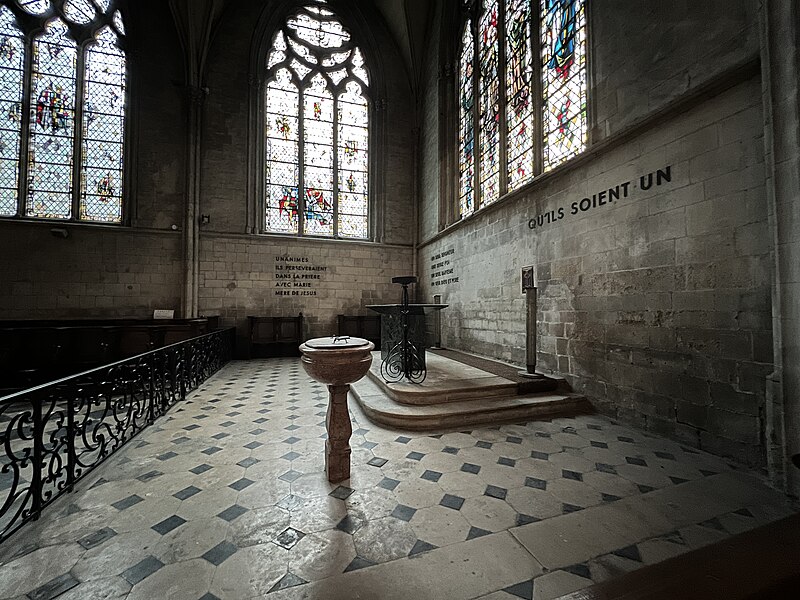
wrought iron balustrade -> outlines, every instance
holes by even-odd
[[[75,483],[205,381],[231,359],[233,349],[234,328],[213,332],[0,398],[0,542],[4,541],[27,522],[38,518],[42,510],[64,492],[71,491]]]

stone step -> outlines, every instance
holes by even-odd
[[[424,405],[414,405],[402,404],[392,400],[372,378],[366,377],[351,386],[352,394],[368,418],[381,425],[410,430],[432,430],[540,419],[591,412],[591,406],[585,397],[577,394],[558,394],[548,393],[467,400]]]
[[[468,400],[500,398],[516,395],[519,389],[516,383],[507,379],[457,361],[431,353],[427,355],[427,377],[422,383],[413,383],[405,380],[395,383],[386,383],[380,373],[381,359],[379,352],[373,352],[373,359],[368,378],[381,389],[384,394],[396,402],[415,406],[457,402]]]

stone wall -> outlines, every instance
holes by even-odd
[[[758,3],[751,0],[705,0],[701,2],[624,2],[617,0],[600,0],[589,4],[591,53],[589,57],[592,73],[591,82],[594,89],[589,106],[596,117],[592,138],[598,141],[667,106],[681,94],[706,82],[731,65],[746,61],[757,55],[759,46]]]
[[[182,57],[168,5],[157,0],[140,0],[128,14],[127,28],[132,42],[130,55],[131,75],[129,187],[132,227],[107,227],[62,223],[54,221],[22,222],[0,219],[0,310],[5,318],[41,318],[148,317],[156,307],[180,310],[181,282],[181,233],[170,228],[174,224],[181,227],[185,186],[185,158],[186,136]],[[54,237],[49,230],[54,227],[68,230],[68,238]]]
[[[243,236],[210,234],[202,236],[201,247],[200,298],[201,312],[220,315],[223,325],[237,325],[241,337],[246,334],[247,316],[295,316],[301,311],[305,318],[306,337],[317,337],[336,333],[336,315],[374,314],[363,307],[368,304],[394,303],[400,301],[400,287],[391,283],[392,276],[410,273],[413,251],[410,247],[318,240],[288,240],[265,236]]]
[[[444,344],[524,365],[525,331],[524,299],[520,290],[520,267],[536,264],[539,290],[539,368],[566,376],[576,390],[587,393],[598,408],[654,431],[672,435],[694,445],[756,464],[763,464],[762,425],[766,375],[771,371],[770,245],[764,189],[762,123],[758,78],[754,77],[680,115],[564,171],[542,178],[517,197],[485,210],[420,250],[424,298],[440,292],[451,307],[442,313]],[[458,282],[431,285],[456,278]]]

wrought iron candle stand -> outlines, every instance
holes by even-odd
[[[408,285],[417,282],[417,278],[413,276],[393,277],[391,282],[402,285],[402,303],[400,314],[402,337],[400,341],[393,346],[382,360],[380,372],[383,378],[387,383],[395,383],[405,378],[414,383],[420,383],[424,381],[427,373],[424,358],[409,338],[409,320],[410,310],[409,306]]]

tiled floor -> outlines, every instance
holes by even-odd
[[[429,435],[392,431],[371,424],[353,407],[352,478],[340,485],[329,485],[322,470],[327,390],[307,377],[296,358],[231,363],[193,395],[54,504],[42,517],[0,547],[0,599],[169,599],[400,598],[553,598],[630,570],[659,561],[792,513],[789,502],[754,476],[734,470],[716,457],[591,416]]]

